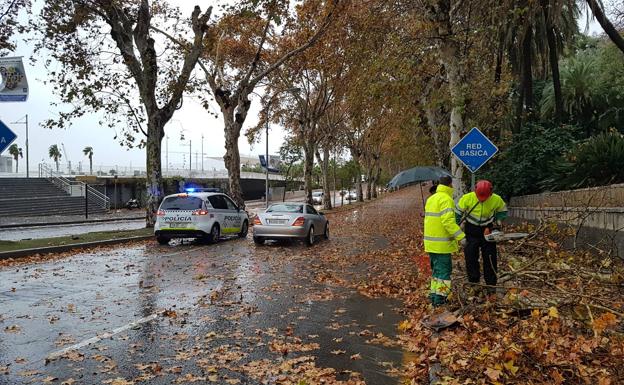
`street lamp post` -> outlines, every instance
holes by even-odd
[[[269,202],[269,123],[268,116],[270,104],[268,105],[267,111],[266,132],[265,155],[266,169],[265,192],[265,204],[266,208],[268,208]]]
[[[204,168],[204,136],[202,133],[201,140],[201,168],[202,174],[203,176]]]

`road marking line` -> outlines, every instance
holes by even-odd
[[[131,322],[125,325],[112,330],[101,335],[90,338],[76,344],[64,348],[50,354],[46,358],[46,363],[55,360],[71,351],[78,350],[84,347],[98,342],[104,339],[107,339],[141,324],[149,322],[157,318],[164,313],[164,310]]]
[[[149,322],[157,318],[165,312],[165,310],[161,310],[161,311],[131,322],[123,326],[114,329],[101,335],[90,338],[73,345],[71,345],[48,355],[45,360],[46,364],[61,357],[62,356],[71,351],[78,350],[84,347],[98,342],[104,339],[107,339],[141,324]],[[184,250],[180,250],[175,252],[158,255],[158,257],[169,257],[205,248],[207,246],[199,246]]]

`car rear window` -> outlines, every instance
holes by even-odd
[[[214,209],[228,210],[228,207],[227,202],[222,195],[212,195],[214,196],[209,196],[208,199],[210,203]]]
[[[292,205],[276,204],[278,205],[273,205],[269,207],[266,211],[267,212],[278,212],[299,213],[303,213],[303,205]]]
[[[202,199],[197,197],[187,196],[176,196],[172,197],[169,197],[164,200],[161,206],[161,210],[196,210],[202,208]]]

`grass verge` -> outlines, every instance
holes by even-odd
[[[113,231],[94,232],[73,236],[69,236],[37,239],[14,241],[4,241],[0,240],[0,252],[4,252],[21,250],[35,248],[70,245],[74,244],[118,239],[151,235],[154,229],[142,228],[144,229]]]

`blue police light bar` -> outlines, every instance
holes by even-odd
[[[198,192],[211,192],[218,193],[222,191],[218,188],[187,188],[186,187],[185,192],[189,193]]]

